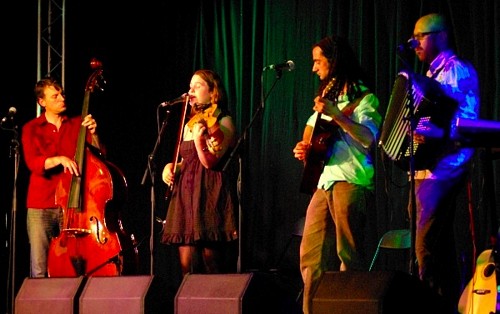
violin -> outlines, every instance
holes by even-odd
[[[221,112],[217,105],[218,104],[212,104],[204,108],[203,108],[194,114],[187,123],[187,125],[191,131],[196,123],[202,123],[207,129],[207,134],[205,134],[205,137],[208,151],[215,155],[222,150],[222,143],[224,138],[224,134],[220,129],[218,118]]]

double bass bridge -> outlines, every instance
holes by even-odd
[[[78,238],[90,235],[91,234],[91,230],[90,229],[78,228],[66,228],[62,230],[62,233],[66,234],[66,236],[70,236]]]

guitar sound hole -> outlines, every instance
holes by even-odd
[[[483,273],[485,277],[490,277],[495,271],[495,265],[493,264],[488,264],[485,268]]]

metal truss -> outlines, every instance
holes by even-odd
[[[65,0],[38,0],[38,25],[37,48],[37,80],[47,76],[56,77],[61,83],[65,87]],[[37,114],[39,115],[41,109],[37,105]]]

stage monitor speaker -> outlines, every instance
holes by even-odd
[[[289,292],[274,274],[258,273],[246,273],[244,274],[189,274],[185,276],[175,296],[174,307],[176,314],[196,314],[200,313],[209,314],[232,313],[230,314],[247,313],[300,313],[300,307],[295,301],[293,293]]]
[[[25,278],[15,300],[15,314],[44,313],[59,314],[78,313],[78,298],[83,288],[86,281],[84,277],[75,277],[71,278]]]
[[[104,277],[89,277],[80,297],[79,308],[80,314],[97,313],[118,313],[122,314],[127,313],[168,313],[168,309],[173,307],[173,294],[169,305],[167,289],[165,289],[164,281],[158,277],[154,276],[150,276],[132,275],[133,276]]]
[[[437,297],[424,287],[419,279],[407,273],[396,271],[376,271],[368,272],[344,271],[342,272],[325,272],[313,297],[312,312],[316,314],[326,313],[331,314],[396,314],[405,313],[409,314],[426,313],[438,313]]]

